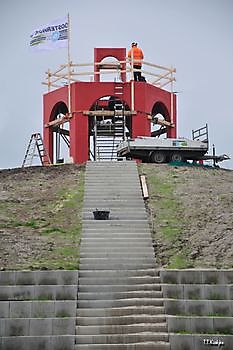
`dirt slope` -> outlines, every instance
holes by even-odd
[[[233,171],[220,169],[147,164],[142,164],[139,168],[141,173],[146,174],[150,194],[150,198],[146,203],[150,217],[158,266],[178,268],[189,267],[233,267]],[[81,214],[84,174],[85,169],[76,165],[62,165],[51,167],[35,167],[23,169],[0,170],[0,269],[16,269],[61,268],[76,269],[78,265],[78,251],[81,229]]]
[[[12,169],[0,171],[0,269],[14,269],[65,268],[72,269],[78,267],[78,250],[81,228],[81,217],[80,212],[82,205],[84,168],[74,165],[63,165],[52,167],[33,167],[22,169]]]
[[[153,225],[155,249],[159,265],[177,268],[188,267],[214,267],[221,268],[228,267],[233,267],[233,171],[228,170],[198,167],[190,167],[148,164],[141,166],[141,171],[146,174],[150,192],[150,198],[147,203],[151,214],[151,221]]]

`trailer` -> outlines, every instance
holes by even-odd
[[[118,157],[134,158],[139,159],[145,162],[160,163],[173,162],[177,161],[181,162],[189,159],[198,160],[206,154],[208,150],[208,144],[204,142],[200,141],[193,140],[189,140],[185,138],[170,138],[162,139],[151,137],[145,137],[141,136],[134,139],[129,139],[119,144],[117,151]]]
[[[230,157],[224,154],[219,156],[215,155],[205,155],[208,151],[208,141],[192,140],[185,138],[171,138],[161,139],[153,137],[145,137],[141,136],[134,139],[129,139],[120,143],[118,146],[117,151],[118,158],[126,157],[128,159],[139,159],[145,162],[156,163],[181,162],[189,160],[197,161],[204,160],[213,160],[215,166],[217,162],[225,160],[230,159]]]

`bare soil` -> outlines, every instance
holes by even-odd
[[[150,164],[142,166],[141,171],[147,174],[147,179],[149,187],[150,197],[147,204],[151,219],[154,241],[155,252],[159,266],[176,268],[197,267],[233,268],[233,171],[206,167],[158,165]]]
[[[78,267],[78,250],[81,228],[81,214],[83,190],[83,180],[84,168],[76,165],[63,165],[51,167],[30,167],[22,169],[12,169],[0,171],[0,269],[31,269],[64,268],[72,269]]]

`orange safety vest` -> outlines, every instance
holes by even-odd
[[[134,61],[137,60],[143,60],[144,57],[143,52],[140,48],[136,47],[133,47],[129,50],[128,54],[128,58],[131,58],[133,55],[133,59]],[[134,65],[140,66],[143,64],[140,62],[135,62]]]

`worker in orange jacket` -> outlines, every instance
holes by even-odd
[[[131,61],[133,56],[133,68],[135,69],[139,69],[141,70],[142,64],[141,62],[136,62],[143,60],[144,56],[143,51],[138,47],[136,42],[134,42],[131,44],[131,48],[128,52],[128,57]],[[140,71],[136,72],[138,71],[134,72],[134,80],[137,81],[142,81],[141,71]]]

